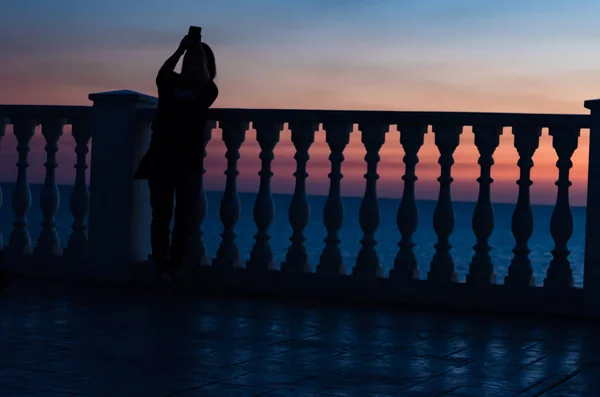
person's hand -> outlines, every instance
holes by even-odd
[[[180,43],[178,50],[178,51],[182,53],[189,49],[191,45],[195,42],[195,39],[191,38],[191,37],[187,35],[185,36],[184,36]]]

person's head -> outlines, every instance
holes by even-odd
[[[203,60],[212,81],[215,79],[217,71],[216,70],[216,64],[214,52],[212,50],[206,43],[201,43],[204,54],[204,58],[198,55],[195,51],[191,50],[186,51],[183,59],[182,68],[182,74],[191,76],[200,73],[202,67],[201,63]]]

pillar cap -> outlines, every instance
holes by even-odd
[[[138,92],[130,90],[117,90],[115,91],[110,91],[106,92],[94,93],[88,95],[89,100],[94,102],[125,103],[150,104],[157,104],[157,98],[153,96],[148,95]]]
[[[600,108],[600,99],[593,99],[591,100],[586,100],[584,103],[584,107],[590,110],[594,110],[595,109]]]

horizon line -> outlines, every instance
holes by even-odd
[[[403,196],[381,196],[377,195],[378,200],[400,200]],[[496,205],[516,205],[516,202],[498,201],[491,200],[491,204]],[[452,204],[476,204],[478,201],[452,200]],[[556,204],[535,203],[531,203],[531,206],[540,207],[548,207],[553,208]],[[343,194],[342,193],[341,198],[351,198],[362,199],[363,195]],[[273,196],[293,196],[293,192],[287,193],[282,193],[276,192],[270,194]],[[253,194],[258,195],[257,191],[238,190],[238,194]],[[415,199],[416,202],[426,202],[437,203],[437,200],[433,199]],[[328,194],[307,194],[306,197],[320,197],[327,198]],[[4,187],[6,185],[14,185],[16,182],[6,181],[0,181],[0,187]],[[574,205],[570,204],[570,209],[576,209],[587,208],[587,205]],[[204,193],[223,193],[223,190],[206,189]],[[57,183],[56,187],[73,187],[74,184]],[[43,183],[30,183],[29,186],[42,186],[45,184]],[[87,184],[88,190],[91,185]]]

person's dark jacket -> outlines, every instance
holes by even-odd
[[[159,96],[156,115],[152,124],[152,136],[149,150],[142,159],[135,175],[135,179],[147,179],[153,172],[180,173],[202,173],[202,158],[204,147],[204,131],[206,123],[207,112],[218,96],[218,89],[213,80],[207,84],[199,84],[183,75],[170,71],[159,73],[156,80]]]

